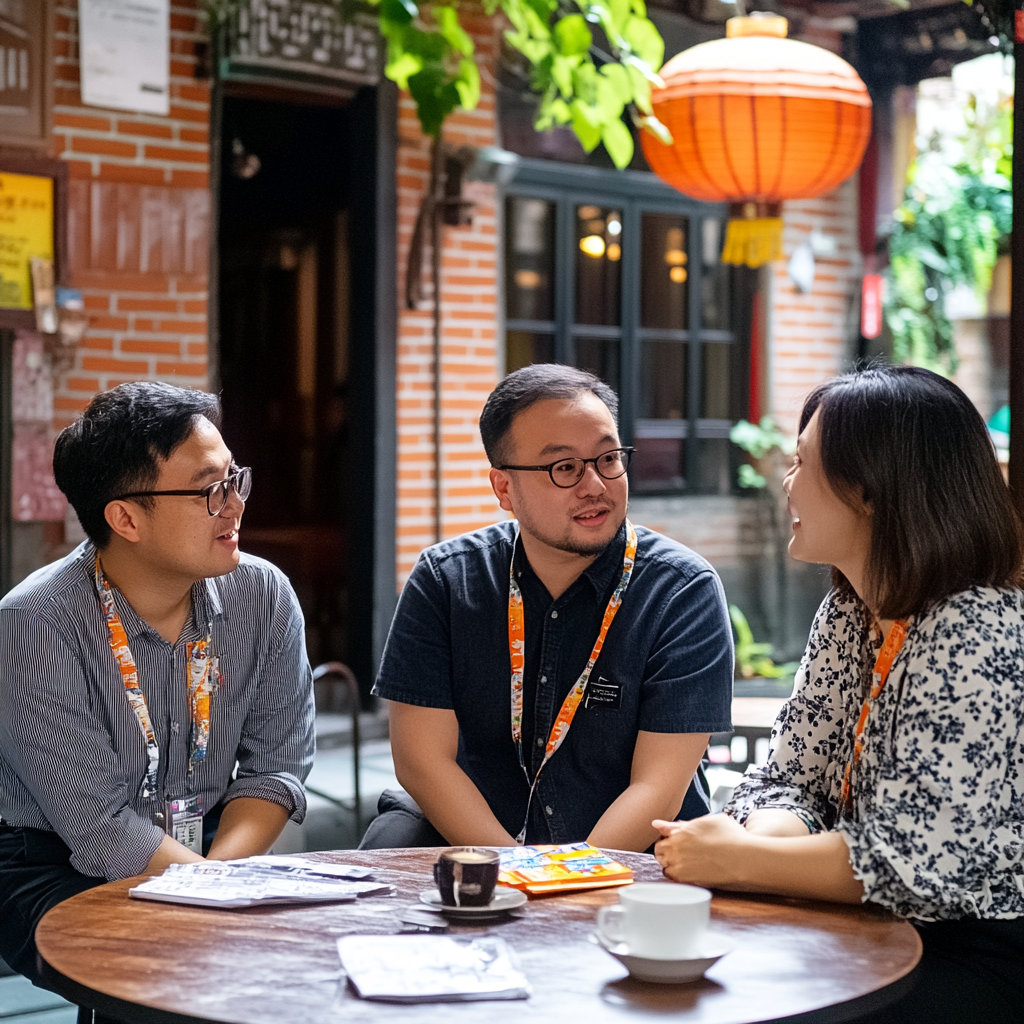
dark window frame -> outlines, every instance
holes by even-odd
[[[509,230],[505,221],[506,199],[518,197],[545,200],[555,204],[554,321],[507,319],[504,294],[502,298],[503,339],[511,330],[554,334],[554,361],[573,363],[575,337],[616,336],[620,343],[620,432],[623,444],[635,444],[639,418],[641,345],[644,340],[664,340],[687,344],[687,417],[677,422],[682,438],[710,439],[727,437],[734,420],[709,419],[697,414],[704,401],[703,343],[726,342],[737,347],[732,362],[744,368],[740,381],[731,380],[730,388],[741,388],[737,403],[743,410],[749,407],[750,286],[745,294],[733,296],[733,327],[727,331],[703,327],[703,221],[718,220],[725,227],[727,205],[700,202],[682,195],[649,173],[634,171],[619,172],[539,160],[521,159],[504,188],[501,200],[503,230]],[[575,294],[575,208],[584,203],[621,210],[621,327],[597,327],[573,322]],[[687,218],[687,265],[691,271],[688,295],[688,324],[685,330],[641,327],[641,221],[646,212]],[[707,494],[700,486],[699,445],[687,444],[684,487],[644,488],[642,496]],[[731,490],[735,491],[735,467],[741,460],[738,449],[732,448],[729,463]],[[676,421],[647,420],[648,429],[665,429]]]

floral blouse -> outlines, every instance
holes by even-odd
[[[741,822],[756,808],[783,808],[798,814],[813,831],[839,829],[847,842],[855,875],[864,885],[864,898],[911,919],[1012,918],[1024,915],[1024,590],[974,588],[951,596],[910,622],[907,639],[867,720],[862,756],[851,780],[854,811],[847,817],[837,814],[843,776],[851,754],[854,730],[882,640],[860,602],[830,593],[818,610],[790,700],[785,704],[774,726],[767,765],[748,769],[725,811]]]

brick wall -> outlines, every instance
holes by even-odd
[[[472,227],[442,227],[442,500],[444,537],[451,537],[495,521],[503,516],[491,492],[477,422],[485,398],[498,381],[499,223],[494,186],[468,182],[463,195],[474,202]],[[432,291],[428,285],[426,299],[419,310],[400,309],[397,344],[398,486],[396,551],[399,583],[403,583],[422,548],[434,542],[434,480],[432,340]],[[398,292],[404,297],[405,266],[416,218],[429,178],[429,141],[422,135],[411,98],[404,94],[400,97],[397,169],[398,203]],[[482,97],[475,112],[458,112],[447,121],[443,138],[449,145],[479,147],[496,144],[496,118],[493,71],[499,31],[489,18],[463,15],[463,23],[475,40],[477,60],[483,71]],[[430,268],[429,246],[423,263]]]
[[[171,8],[171,103],[168,117],[86,107],[80,100],[77,5],[64,0],[57,8],[55,48],[56,78],[52,155],[68,162],[70,179],[69,242],[73,286],[82,290],[91,325],[70,370],[56,380],[54,426],[59,429],[81,411],[95,393],[130,379],[162,379],[196,387],[207,386],[207,262],[209,243],[209,84],[195,78],[195,44],[206,38],[199,16],[199,0],[173,0]]]

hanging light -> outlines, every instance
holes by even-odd
[[[826,49],[787,38],[788,20],[774,15],[758,13],[728,20],[726,38],[700,44],[675,55],[659,72],[666,85],[651,94],[654,112],[672,134],[674,142],[667,146],[647,132],[640,133],[648,165],[666,182],[695,199],[730,203],[730,217],[721,261],[755,267],[782,256],[781,203],[788,199],[810,198],[828,193],[858,168],[871,132],[871,101],[865,85],[851,65]]]
[[[599,234],[589,234],[580,239],[579,246],[580,250],[585,254],[594,258],[599,258],[605,254],[605,241]]]

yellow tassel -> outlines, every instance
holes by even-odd
[[[782,241],[783,221],[781,217],[764,217],[752,219],[737,218],[729,220],[721,261],[726,264],[743,265],[753,268],[783,257]]]

